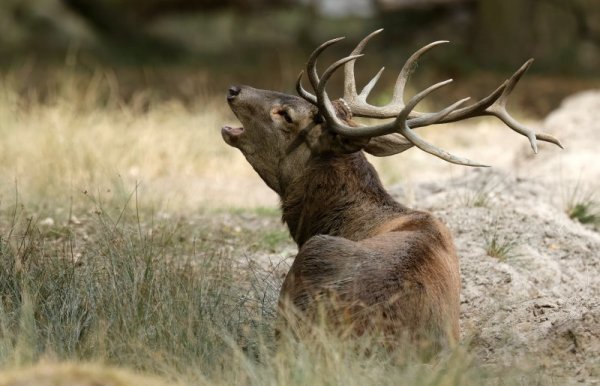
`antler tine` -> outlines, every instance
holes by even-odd
[[[315,91],[317,89],[319,82],[319,77],[317,71],[316,64],[318,56],[329,46],[336,43],[341,40],[345,39],[345,37],[339,37],[325,42],[315,49],[311,54],[308,60],[306,68],[308,77],[312,87]]]
[[[417,104],[434,91],[452,82],[452,79],[448,79],[448,80],[437,83],[420,92],[413,96],[398,115],[396,120],[399,121],[399,120],[406,121],[408,118],[410,113],[414,108]],[[444,114],[443,114],[442,118],[446,116],[451,110]],[[426,114],[430,116],[434,114]]]
[[[498,103],[505,104],[507,100],[506,97],[512,92],[514,88],[517,83],[532,64],[535,59],[531,58],[525,62],[506,82],[506,87],[504,92],[498,100]]]
[[[456,110],[456,108],[449,109],[448,107],[436,113],[423,114],[419,119],[421,123],[421,126],[426,126],[433,125],[440,122],[444,118],[450,113]],[[471,98],[467,97],[456,102],[455,105],[459,106],[463,104]],[[416,128],[420,126],[414,127],[409,124],[413,121],[411,120],[408,121],[408,126],[412,128]]]
[[[400,128],[399,133],[411,142],[415,146],[424,151],[448,162],[460,165],[475,167],[489,167],[489,165],[474,162],[466,158],[455,156],[448,152],[432,145],[425,141],[407,126]]]
[[[317,100],[316,96],[310,93],[304,89],[301,83],[304,72],[305,71],[301,71],[297,79],[296,85],[296,89],[299,95],[306,100],[315,105],[317,105]]]
[[[382,67],[376,75],[370,80],[357,97],[357,99],[366,103],[366,99],[373,88],[379,79],[381,75],[385,68],[386,67]]]
[[[545,133],[536,133],[536,139],[546,142],[552,143],[558,146],[562,149],[564,149],[564,147],[560,141],[560,140],[553,136],[549,134]]]
[[[505,89],[494,103],[485,110],[502,121],[513,130],[522,135],[528,137],[529,140],[534,153],[538,153],[536,138],[536,133],[517,121],[510,115],[506,109],[506,103],[510,94],[513,90],[516,84],[531,65],[533,63],[533,59],[529,59],[520,69],[516,71],[511,78],[507,80]],[[559,142],[556,144],[562,148],[562,146]]]
[[[328,123],[328,128],[338,134],[352,136],[356,137],[357,135],[356,128],[347,125],[341,122],[338,118],[334,108],[325,90],[326,85],[332,74],[341,66],[347,63],[355,60],[364,55],[360,54],[361,55],[353,55],[340,59],[328,67],[324,72],[316,88],[316,93],[317,105],[320,112]]]
[[[316,66],[317,59],[320,54],[328,47],[333,44],[339,41],[344,39],[344,37],[340,37],[338,38],[332,39],[322,44],[313,51],[309,57],[306,67],[308,77],[312,87],[315,91],[317,89],[319,82],[319,78]],[[306,100],[315,105],[317,105],[317,97],[306,90],[302,86],[301,82],[304,71],[301,71],[297,79],[296,85],[296,89],[299,95]]]
[[[534,59],[531,59],[526,62],[508,79],[489,95],[476,103],[453,112],[437,123],[448,123],[480,116],[494,115],[514,131],[528,138],[534,152],[537,153],[537,140],[548,142],[563,148],[559,140],[549,134],[543,133],[536,133],[513,118],[506,109],[506,103],[510,94],[517,83],[532,63]],[[420,116],[410,121],[410,126],[414,128],[426,125],[422,123]]]
[[[346,64],[344,71],[344,95],[343,99],[348,103],[348,99],[356,98],[357,96],[356,82],[355,80],[354,67],[355,61],[351,61]],[[378,29],[368,35],[363,39],[359,42],[350,55],[357,55],[361,54],[364,49],[371,38],[383,31],[383,29]],[[377,80],[380,74],[383,68],[376,77],[377,79],[371,80],[370,85],[372,82],[371,88],[373,87]],[[362,93],[364,92],[364,88]],[[366,100],[366,94],[365,97]]]
[[[326,95],[325,90],[326,84],[331,76],[338,68],[347,63],[351,61],[355,61],[358,58],[363,56],[363,53],[358,55],[352,55],[341,59],[335,62],[326,69],[322,75],[322,77],[318,84],[316,88],[317,96],[317,102],[320,96]]]
[[[462,165],[478,167],[485,167],[486,165],[474,162],[468,159],[455,156],[442,149],[436,147],[425,141],[413,132],[407,124],[407,120],[411,112],[418,103],[431,93],[441,87],[453,81],[451,79],[433,85],[424,90],[412,97],[394,121],[386,124],[359,128],[355,127],[351,127],[341,122],[337,117],[331,101],[325,91],[325,87],[328,80],[336,69],[345,63],[356,60],[357,56],[350,56],[337,61],[331,65],[323,74],[317,90],[317,98],[319,102],[319,106],[328,124],[328,128],[340,135],[356,138],[368,138],[397,132],[403,136],[420,149],[449,162]],[[422,121],[432,124],[436,123],[455,110],[470,98],[465,98],[438,112],[424,115]]]
[[[403,100],[404,90],[409,77],[416,66],[416,62],[425,53],[434,47],[438,45],[447,43],[449,41],[436,41],[425,46],[414,53],[404,64],[400,72],[395,85],[393,95],[391,102],[384,106],[375,106],[367,103],[366,99],[380,77],[384,68],[381,69],[369,82],[357,96],[354,72],[354,61],[348,62],[345,67],[345,81],[344,95],[343,99],[348,105],[355,116],[378,118],[389,118],[396,117],[405,106]],[[362,40],[350,54],[353,55],[361,52],[371,38],[383,30],[377,30],[372,33]],[[419,116],[423,113],[415,112],[411,112],[411,116]]]
[[[401,112],[395,122],[398,128],[398,132],[406,138],[418,148],[448,162],[467,166],[478,167],[487,167],[488,165],[477,163],[465,158],[458,157],[425,141],[415,133],[408,125],[407,120],[410,113],[419,102],[433,91],[451,82],[451,79],[446,81],[438,83],[432,86],[412,97],[406,105],[405,109]],[[430,124],[435,124],[452,112],[470,98],[464,98],[438,112],[424,115],[423,120]]]
[[[403,98],[404,90],[407,82],[410,76],[416,67],[416,64],[422,55],[437,45],[449,43],[449,41],[435,41],[425,46],[418,50],[406,61],[401,70],[397,79],[393,94],[392,101],[389,105],[391,106],[400,104],[404,106]]]
[[[454,112],[445,118],[442,123],[448,123],[457,121],[480,115],[483,111],[494,103],[494,101],[500,97],[507,85],[507,81],[506,81],[490,94],[472,105],[465,107]],[[421,122],[422,117],[419,116],[411,120],[411,127],[414,128],[424,126]]]

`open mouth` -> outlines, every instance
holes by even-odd
[[[222,127],[221,132],[222,136],[226,143],[230,145],[234,145],[238,140],[240,136],[244,133],[244,128],[242,127],[235,127],[226,126]]]

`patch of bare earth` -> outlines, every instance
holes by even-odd
[[[460,259],[462,280],[461,315],[463,338],[470,341],[474,351],[485,363],[547,369],[546,374],[556,377],[588,382],[600,376],[600,235],[569,218],[561,207],[555,204],[552,185],[538,181],[519,178],[500,172],[474,172],[468,177],[437,183],[421,184],[415,194],[422,198],[417,206],[433,212],[447,224],[453,232]],[[493,242],[496,249],[490,252]]]

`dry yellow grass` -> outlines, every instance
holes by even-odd
[[[0,200],[6,202],[14,200],[16,188],[23,204],[35,203],[48,216],[63,216],[72,206],[79,207],[89,202],[85,194],[127,195],[137,186],[142,204],[174,212],[184,212],[200,208],[277,206],[276,196],[266,187],[237,150],[230,148],[222,141],[219,128],[225,123],[238,124],[221,95],[200,95],[191,107],[175,100],[154,102],[148,93],[139,92],[127,103],[122,103],[116,95],[119,85],[108,72],[99,72],[91,78],[60,72],[52,93],[39,103],[35,97],[18,95],[18,77],[5,76],[0,83]],[[485,121],[459,130],[458,125],[423,129],[424,137],[459,154],[490,162],[497,161],[505,147],[488,146],[502,136],[517,145],[521,142],[516,134],[490,128],[495,124]],[[448,164],[420,151],[413,149],[401,155],[373,161],[387,184],[415,181],[463,173],[465,168]],[[493,157],[488,152],[490,147],[498,151]]]
[[[98,81],[94,80],[68,79],[50,102],[40,103],[18,96],[10,79],[4,79],[0,92],[0,173],[2,202],[14,198],[15,187],[19,191],[21,202],[27,203],[34,202],[41,207],[58,207],[65,211],[72,200],[76,206],[86,201],[82,192],[94,193],[98,191],[120,193],[120,188],[129,193],[137,183],[143,200],[176,211],[202,206],[209,207],[273,205],[276,201],[274,197],[254,176],[250,167],[239,153],[227,147],[221,139],[219,129],[226,120],[232,120],[220,98],[201,98],[193,109],[175,101],[162,102],[141,107],[146,97],[141,93],[132,103],[124,104],[115,99],[100,107],[94,96]]]
[[[157,377],[151,377],[147,375],[141,375],[128,370],[105,366],[99,364],[81,363],[41,363],[34,366],[29,366],[8,371],[0,374],[0,386],[130,386],[134,385],[157,386],[177,385],[176,382],[163,380]]]

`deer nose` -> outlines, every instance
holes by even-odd
[[[231,101],[241,92],[241,88],[238,86],[231,86],[228,90],[227,96],[227,100],[230,101]]]

